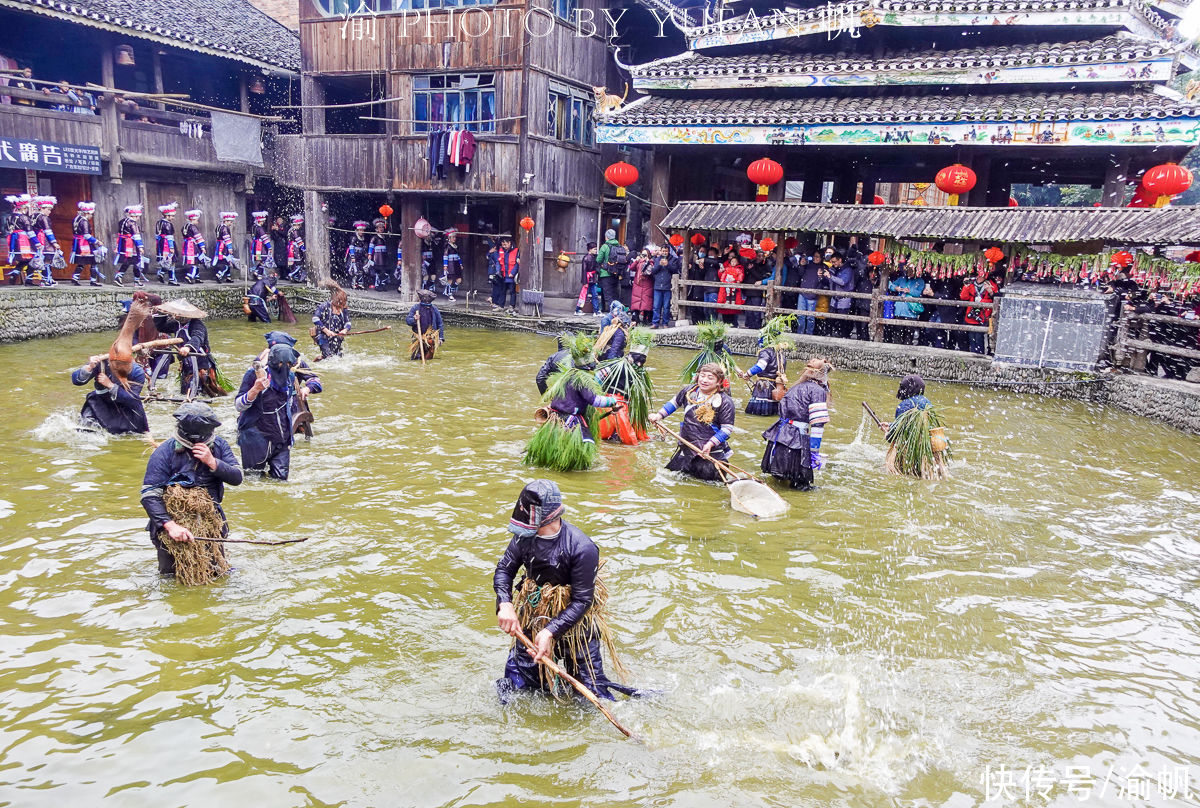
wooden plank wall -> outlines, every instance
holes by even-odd
[[[0,131],[7,137],[55,141],[85,146],[102,147],[100,117],[38,109],[34,110],[18,105],[0,105]]]
[[[519,164],[517,138],[492,139],[484,138],[478,139],[474,160],[468,172],[456,167],[449,167],[444,178],[430,178],[426,136],[395,138],[393,149],[396,183],[395,190],[434,190],[450,192],[475,192],[510,193],[521,179],[516,176]]]
[[[531,193],[570,197],[594,204],[600,197],[604,166],[600,162],[598,151],[563,145],[547,139],[530,137],[526,170],[535,174],[528,189]]]
[[[217,162],[210,134],[206,133],[200,138],[187,137],[176,130],[152,124],[133,122],[121,122],[120,127],[120,142],[122,149],[123,159],[137,161],[139,157],[162,161]]]

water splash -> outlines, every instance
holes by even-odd
[[[51,412],[42,423],[32,430],[33,437],[38,441],[63,444],[76,449],[98,449],[106,445],[112,437],[104,430],[82,426],[74,412],[60,410]]]

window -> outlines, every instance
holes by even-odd
[[[494,4],[496,0],[315,0],[318,9],[327,17],[344,17],[348,15],[356,15],[395,12],[401,11],[481,6]]]
[[[560,85],[552,84],[549,92],[547,112],[547,132],[549,136],[559,140],[574,142],[589,147],[594,145],[594,129],[592,117],[594,102],[591,96],[585,91]]]
[[[551,0],[550,6],[558,17],[569,22],[574,23],[577,6],[577,0]]]
[[[442,125],[460,124],[472,132],[495,132],[495,78],[493,73],[480,74],[450,74],[414,76],[414,132],[423,133]]]

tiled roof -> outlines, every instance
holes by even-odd
[[[876,56],[853,53],[818,54],[810,53],[757,53],[734,56],[706,56],[692,51],[630,68],[633,79],[659,79],[758,76],[785,76],[793,74],[850,73],[996,68],[1047,65],[1062,66],[1127,60],[1173,54],[1174,50],[1165,41],[1153,41],[1131,36],[1112,35],[1097,40],[1032,44],[993,45],[955,50],[901,50]]]
[[[788,202],[708,202],[684,201],[669,211],[661,225],[666,229],[763,231],[855,234],[927,240],[951,240],[1005,243],[1047,244],[1096,241],[1114,245],[1149,245],[1200,244],[1200,207],[1134,208],[996,208],[835,205]]]
[[[295,72],[300,70],[300,44],[298,36],[271,17],[244,0],[208,0],[202,5],[171,0],[81,0],[77,3],[58,0],[0,0],[0,5],[74,20],[81,23],[123,29],[134,35],[172,41],[180,47],[199,50],[239,61],[265,64]]]
[[[855,95],[845,94],[779,98],[742,96],[690,98],[646,96],[601,119],[605,126],[716,126],[725,125],[766,126],[808,124],[1004,122],[1059,120],[1134,120],[1200,116],[1200,104],[1169,98],[1149,90],[1096,93],[980,93],[943,95],[908,91],[900,92],[893,88],[885,94]]]
[[[846,0],[842,3],[818,4],[806,9],[795,9],[777,16],[767,14],[732,18],[688,29],[687,36],[696,37],[726,32],[760,30],[817,21],[830,18],[857,19],[862,12],[871,10],[879,14],[895,13],[899,14],[949,12],[961,14],[996,15],[1006,16],[1023,13],[1078,11],[1107,11],[1128,9],[1161,33],[1165,33],[1172,25],[1143,0],[952,0]]]

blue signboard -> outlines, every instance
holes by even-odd
[[[6,167],[44,171],[91,174],[101,174],[101,155],[98,147],[74,145],[65,143],[5,137],[0,137],[0,167]]]

